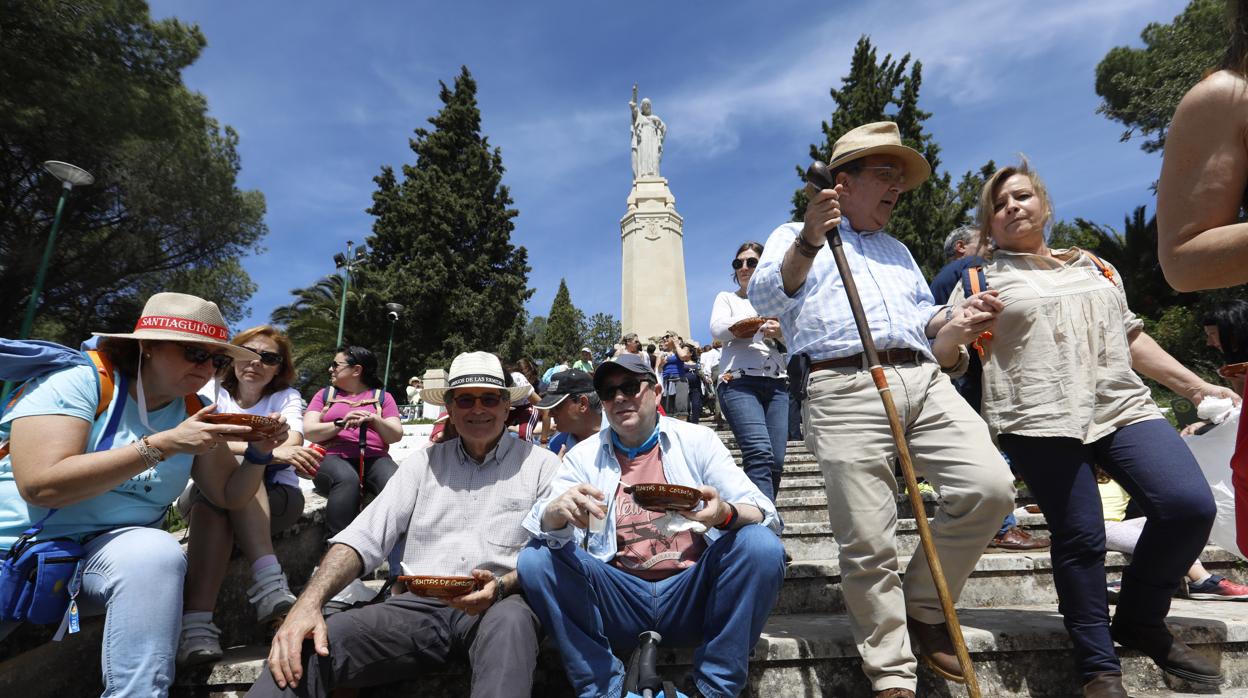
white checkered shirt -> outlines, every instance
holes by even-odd
[[[779,226],[768,238],[760,262],[748,288],[748,299],[760,315],[779,318],[791,354],[808,353],[813,361],[853,356],[864,351],[832,251],[824,247],[816,256],[806,280],[791,297],[785,293],[780,268],[786,252],[802,229],[802,223],[792,222]],[[910,348],[934,360],[925,327],[938,309],[935,305],[924,276],[906,246],[883,231],[859,232],[853,229],[846,218],[842,218],[840,229],[844,252],[859,293],[876,349]]]

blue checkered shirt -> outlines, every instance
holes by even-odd
[[[778,317],[791,354],[808,353],[813,361],[853,356],[864,351],[832,251],[824,247],[815,258],[806,280],[791,297],[784,291],[780,268],[786,252],[802,229],[802,223],[783,224],[772,232],[748,288],[748,299],[761,316]],[[906,246],[883,231],[860,232],[853,229],[846,218],[842,218],[840,230],[845,255],[857,286],[869,327],[877,349],[910,348],[934,360],[925,327],[941,306],[935,306],[925,278]]]

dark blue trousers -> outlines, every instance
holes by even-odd
[[[746,476],[774,503],[782,477],[787,443],[789,399],[786,380],[779,378],[771,378],[759,376],[742,376],[720,383],[717,390],[720,409],[735,437],[742,454],[742,463]]]

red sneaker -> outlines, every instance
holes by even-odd
[[[1248,601],[1248,586],[1236,583],[1217,575],[1214,575],[1200,584],[1188,583],[1188,597],[1195,600]]]

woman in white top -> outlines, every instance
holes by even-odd
[[[741,245],[732,263],[737,290],[720,292],[714,302],[710,322],[712,338],[724,342],[719,359],[719,381],[717,392],[720,408],[736,438],[747,476],[774,502],[781,481],[787,440],[789,403],[783,358],[772,341],[782,337],[777,319],[767,319],[760,326],[732,329],[739,321],[759,317],[746,296],[746,291],[764,247],[753,241]]]
[[[218,389],[207,386],[202,394],[216,404],[218,413],[281,414],[291,427],[285,443],[273,450],[274,461],[265,468],[264,484],[243,508],[228,510],[215,506],[202,496],[193,483],[177,502],[190,527],[182,629],[177,660],[181,667],[215,661],[221,658],[220,631],[211,621],[216,599],[227,572],[231,553],[236,543],[250,564],[254,583],[247,591],[261,625],[280,619],[295,601],[274,551],[271,533],[286,529],[297,521],[305,504],[298,477],[312,479],[321,458],[319,453],[303,446],[303,434],[296,429],[302,424],[303,402],[298,392],[289,386],[294,377],[289,338],[267,324],[240,332],[231,342],[259,355],[252,361],[237,360],[217,375]],[[248,443],[229,441],[229,447],[240,457]]]

